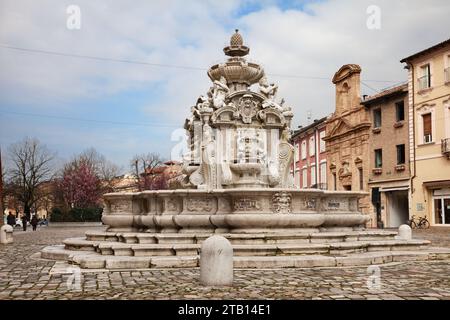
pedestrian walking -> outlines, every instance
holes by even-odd
[[[31,223],[33,230],[33,231],[37,231],[36,230],[38,223],[38,219],[36,214],[34,214],[32,218],[30,223]]]
[[[7,217],[7,224],[13,227],[14,228],[16,224],[16,220],[15,215],[13,215],[11,211],[10,211]]]
[[[23,231],[26,231],[27,227],[27,218],[25,214],[23,214],[21,219],[22,221]]]

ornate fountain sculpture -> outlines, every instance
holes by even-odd
[[[185,122],[185,128],[189,133],[191,152],[186,158],[185,169],[187,187],[203,189],[212,189],[244,187],[292,187],[293,183],[289,171],[294,149],[289,143],[290,125],[293,114],[290,107],[283,106],[283,102],[276,102],[277,85],[269,83],[260,65],[247,62],[244,57],[249,53],[249,48],[243,45],[243,38],[237,31],[231,38],[230,45],[223,50],[230,57],[225,63],[212,66],[207,73],[214,84],[208,91],[208,99],[201,95],[196,106],[192,108],[191,117]],[[250,90],[250,86],[259,83],[259,92]]]
[[[108,225],[110,231],[198,232],[276,232],[281,230],[300,231],[317,231],[321,228],[345,227],[347,228],[362,227],[368,218],[359,212],[357,204],[360,193],[344,193],[315,190],[299,190],[294,188],[291,170],[294,152],[293,146],[289,143],[291,122],[293,115],[291,108],[285,104],[285,99],[277,100],[278,86],[268,80],[262,67],[245,59],[250,50],[244,43],[237,29],[224,51],[228,58],[224,63],[213,65],[207,73],[213,84],[205,95],[201,95],[191,110],[190,116],[185,122],[190,150],[185,156],[183,167],[185,189],[169,191],[151,191],[134,194],[109,194],[105,196],[106,207],[103,222]]]
[[[290,108],[276,98],[277,86],[267,80],[261,67],[244,59],[250,49],[243,44],[242,36],[236,31],[224,52],[230,58],[224,63],[212,66],[207,73],[214,84],[205,95],[200,96],[185,123],[190,151],[184,158],[185,189],[149,191],[134,193],[112,193],[104,196],[105,206],[102,222],[108,227],[106,231],[86,232],[86,238],[65,239],[64,246],[52,246],[44,248],[41,253],[43,258],[66,260],[83,268],[127,269],[157,267],[195,267],[199,265],[198,256],[201,242],[214,233],[222,234],[231,241],[235,255],[234,266],[238,268],[297,267],[332,266],[362,264],[377,264],[392,261],[414,260],[418,256],[424,258],[422,250],[429,242],[417,240],[395,238],[396,232],[363,229],[368,217],[358,210],[358,199],[364,194],[356,192],[341,192],[294,188],[290,172],[294,148],[289,144],[290,126],[293,115]],[[429,260],[450,257],[450,250],[438,249],[429,252]],[[259,85],[259,89],[253,90],[252,85]]]

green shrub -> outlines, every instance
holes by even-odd
[[[103,210],[104,209],[97,207],[93,207],[95,208],[74,208],[69,211],[69,216],[76,222],[100,222]]]
[[[50,220],[53,222],[64,222],[66,218],[64,212],[59,208],[52,208],[50,216]]]
[[[71,208],[68,212],[64,212],[58,208],[53,208],[51,212],[50,221],[53,222],[100,222],[103,210],[103,208],[99,207],[95,207],[93,208]]]

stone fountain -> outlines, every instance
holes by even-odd
[[[63,246],[46,247],[41,257],[66,260],[86,268],[104,268],[197,267],[200,244],[212,234],[221,234],[232,243],[235,255],[235,267],[304,267],[367,264],[448,255],[448,251],[423,251],[428,241],[395,238],[398,232],[363,229],[369,217],[359,212],[358,201],[365,194],[358,192],[342,192],[294,188],[291,172],[294,150],[290,142],[290,127],[293,114],[290,106],[277,98],[278,86],[268,80],[262,67],[245,59],[250,50],[245,44],[237,29],[223,53],[229,57],[224,63],[213,65],[207,72],[213,84],[205,95],[199,96],[183,126],[188,134],[189,152],[184,156],[183,173],[183,189],[173,190],[147,191],[136,193],[111,193],[104,196],[105,208],[102,220],[107,227],[105,232],[88,232],[85,238],[66,239]]]

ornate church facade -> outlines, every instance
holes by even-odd
[[[366,179],[369,175],[370,168],[369,155],[369,143],[371,124],[368,114],[365,108],[361,103],[360,90],[360,78],[361,68],[357,65],[353,64],[349,64],[341,67],[335,74],[332,81],[336,89],[336,107],[335,112],[327,119],[326,134],[323,140],[326,141],[327,149],[327,157],[328,171],[327,178],[329,190],[352,191],[362,191],[369,192]],[[376,213],[372,212],[370,203],[371,201],[369,193],[359,201],[360,209],[364,214],[370,215],[368,226],[376,227],[377,223]]]

